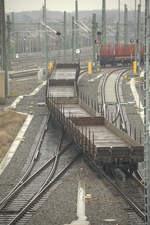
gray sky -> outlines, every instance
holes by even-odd
[[[6,10],[7,12],[18,11],[37,10],[41,9],[41,8],[43,4],[43,0],[5,0]],[[69,11],[74,11],[75,0],[47,0],[47,6],[48,10],[52,10]],[[79,10],[85,10],[100,9],[102,4],[102,0],[78,0],[79,6]],[[118,7],[118,0],[106,0],[106,7],[109,9],[113,9]],[[130,10],[133,9],[134,9],[134,4],[135,0],[121,0],[121,8],[123,8],[123,6],[126,2],[128,5]],[[137,0],[137,4],[139,1],[141,0]]]

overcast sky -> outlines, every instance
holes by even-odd
[[[16,12],[20,11],[24,11],[31,10],[29,11],[36,10],[40,10],[42,7],[44,0],[5,0],[6,10],[6,12],[10,12],[14,11]],[[48,10],[52,10],[69,11],[74,11],[75,0],[47,0],[47,6]],[[102,4],[102,0],[78,0],[79,6],[79,10],[87,10],[100,9]],[[106,0],[106,7],[109,9],[113,9],[118,7],[118,0]],[[129,10],[134,9],[135,0],[121,0],[121,8],[123,8],[123,6],[126,2],[128,4]],[[138,4],[140,0],[137,0],[137,2]],[[143,3],[144,0],[142,0]]]

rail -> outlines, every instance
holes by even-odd
[[[67,171],[71,166],[81,155],[82,154],[79,154],[71,160],[56,176],[43,187],[43,189],[38,192],[27,204],[28,205],[25,205],[14,219],[10,222],[9,223],[8,225],[14,225],[17,221],[21,219],[26,212],[29,211],[29,210],[43,195],[53,184],[55,184],[58,179],[66,172],[67,172]]]
[[[137,192],[137,187],[135,184],[134,189],[132,185],[132,190],[130,184],[131,179],[128,183],[128,187],[129,187],[127,191],[126,192],[120,187],[119,183],[116,182],[116,176],[114,179],[110,178],[110,176],[105,173],[103,169],[100,165],[98,165],[93,161],[86,155],[85,156],[85,160],[87,163],[97,175],[98,177],[102,178],[102,175],[117,191],[130,206],[139,216],[142,220],[142,223],[145,219],[144,204],[140,205],[140,201],[139,199],[137,200],[136,199],[138,196],[138,192],[135,193],[135,189]],[[141,187],[143,192],[144,192],[143,187],[140,181],[136,180],[135,180],[134,176],[133,179],[135,182],[136,185],[137,183],[141,191]],[[134,192],[135,199],[131,198],[129,195],[129,193],[133,194]],[[142,204],[144,200],[144,193],[143,195]],[[123,183],[124,181],[120,182]],[[139,200],[138,204],[137,202]],[[132,175],[131,178],[132,180]],[[141,194],[140,195],[141,197]]]
[[[102,94],[101,99],[102,97],[102,103],[100,104],[94,99],[90,98],[88,94],[84,91],[79,90],[79,102],[81,102],[81,104],[86,105],[86,109],[93,115],[100,117],[105,117],[109,122],[114,124],[114,126],[120,129],[122,126],[122,122],[121,119],[118,123],[116,120],[116,114],[114,117],[114,114],[107,109],[109,108],[104,106],[106,106],[105,96]],[[127,124],[125,120],[124,122],[125,124],[123,127],[126,128],[128,125],[129,129],[123,129],[124,132],[126,133],[136,141],[140,144],[142,143],[142,133],[141,129],[137,129],[135,125],[134,126],[130,123]],[[104,84],[102,86],[101,93],[104,93],[105,82],[103,80]],[[117,70],[113,70],[113,72],[116,71],[118,71],[118,68]],[[109,78],[107,77],[106,79],[105,77],[105,81]],[[118,103],[114,105],[117,107],[117,104],[120,104]],[[122,70],[120,67],[119,71]],[[110,75],[113,73],[111,72],[109,75]],[[122,73],[121,76],[123,75]],[[121,109],[121,106],[120,107]]]

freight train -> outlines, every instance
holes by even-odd
[[[133,44],[124,45],[122,44],[116,45],[112,45],[108,44],[110,45],[101,45],[100,48],[100,64],[105,66],[106,64],[117,65],[119,63],[124,64],[128,64],[135,60],[136,53],[137,49],[137,45]],[[141,63],[144,61],[144,45],[141,45],[140,49],[141,55],[140,57]]]
[[[77,150],[83,152],[86,157],[100,165],[103,165],[105,169],[108,168],[122,168],[125,170],[136,171],[138,167],[138,162],[143,162],[144,156],[144,151],[143,146],[136,141],[111,122],[111,119],[106,119],[100,109],[100,107],[97,102],[91,99],[84,93],[80,89],[77,84],[78,77],[80,73],[80,66],[77,64],[56,64],[56,66],[48,80],[47,85],[46,99],[48,108],[54,121],[59,125],[64,132],[66,132],[77,146]]]

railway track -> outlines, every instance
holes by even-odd
[[[4,200],[0,202],[0,224],[7,225],[16,224],[19,220],[19,224],[25,224],[36,211],[39,206],[46,200],[49,194],[49,189],[53,186],[54,189],[61,182],[59,178],[63,175],[78,158],[82,154],[78,154],[77,151],[74,151],[75,147],[66,138],[65,140],[64,131],[60,131],[58,139],[58,133],[54,142],[53,151],[52,155],[42,151],[47,147],[44,142],[47,137],[45,135],[47,130],[51,132],[47,124],[51,117],[48,117],[43,126],[40,137],[37,142],[35,146],[35,150],[33,155],[33,159],[26,171],[24,175],[17,185],[13,189],[10,194],[8,194]],[[129,192],[131,193],[131,190],[127,189],[128,185],[130,188],[131,179],[122,189],[122,183],[118,184],[119,181],[113,180],[109,178],[110,185],[115,184],[118,192],[124,196]],[[121,72],[115,76],[114,85],[118,91],[118,89],[120,78],[125,72]],[[141,213],[144,208],[143,203],[138,202],[136,205]],[[134,195],[132,194],[126,197],[126,200],[130,198],[130,202],[136,201],[130,197]],[[105,175],[104,171],[100,171],[101,168],[98,168],[98,174]],[[129,203],[133,211],[135,203],[133,204]],[[136,184],[131,187],[132,190],[135,190]],[[67,149],[69,149],[69,153],[65,154]],[[106,89],[103,89],[104,94]],[[106,83],[108,80],[107,76]],[[45,158],[45,153],[47,154]],[[138,223],[141,225],[143,223]],[[117,103],[117,96],[116,101]],[[141,193],[142,196],[142,190]],[[144,213],[143,216],[144,219]]]
[[[34,146],[35,150],[33,154],[32,158],[24,174],[20,180],[15,186],[11,192],[0,202],[0,224],[4,225],[9,224],[16,224],[19,220],[19,224],[25,224],[29,219],[36,211],[41,204],[45,201],[50,193],[50,189],[53,185],[57,186],[61,181],[58,179],[71,167],[72,163],[76,161],[80,154],[77,153],[77,151],[74,151],[75,146],[70,143],[63,131],[59,132],[59,139],[57,134],[56,136],[57,129],[47,124],[50,118],[49,116],[43,125],[39,135],[36,139],[38,140]],[[48,148],[45,143],[45,139],[49,139],[47,138],[51,138],[51,143],[52,147],[48,155]],[[69,155],[67,151],[67,150],[69,148]]]
[[[140,182],[132,176],[128,175],[126,180],[124,182],[116,178],[116,176],[110,178],[105,172],[102,167],[98,166],[92,162],[90,162],[90,160],[87,156],[86,160],[89,165],[96,170],[98,176],[104,176],[110,184],[111,188],[113,186],[122,197],[126,200],[129,205],[129,208],[127,208],[127,211],[130,219],[134,221],[130,221],[132,225],[133,223],[131,222],[136,221],[135,225],[140,225],[144,224],[145,215],[144,212],[144,187]],[[108,73],[104,73],[104,75],[101,80],[101,96],[100,96],[102,104],[101,110],[105,117],[109,119],[112,112],[114,115],[111,119],[113,123],[117,123],[117,120],[119,120],[119,126],[123,131],[127,132],[127,128],[126,119],[124,111],[125,111],[120,103],[122,102],[122,100],[120,96],[120,82],[122,78],[124,75],[128,70],[127,68],[118,68],[120,69],[115,69],[112,71]]]
[[[128,224],[144,225],[145,224],[144,219],[145,221],[144,196],[144,185],[138,180],[133,176],[130,175],[126,177],[126,180],[121,180],[119,177],[118,179],[115,173],[113,173],[110,175],[106,174],[106,173],[101,166],[97,164],[90,160],[88,156],[85,156],[85,160],[87,163],[97,175],[100,179],[104,178],[105,178],[105,180],[103,179],[104,183],[106,182],[107,187],[109,188],[111,192],[114,192],[113,187],[115,191],[114,196],[120,196],[125,200],[129,207],[125,208],[129,216],[129,222]]]
[[[144,185],[138,180],[133,176],[129,175],[128,176],[126,179],[127,180],[121,181],[121,180],[116,178],[116,176],[113,177],[113,181],[115,181],[114,185],[117,190],[125,200],[126,200],[133,210],[131,210],[130,207],[128,211],[131,212],[135,211],[142,219],[144,222],[145,217],[144,210]]]
[[[35,55],[30,54],[20,55],[18,59],[13,60],[11,67],[15,70],[30,69],[34,68],[38,66],[39,67],[44,67],[44,69],[46,65],[45,64],[46,60],[45,55],[44,56],[41,52],[40,54],[33,54]],[[87,47],[83,47],[80,56],[80,64],[87,65],[90,57],[92,57],[91,52],[91,48]],[[52,61],[56,62],[55,61],[63,63],[64,61],[64,55],[63,50],[52,50],[50,54],[49,53],[49,57]],[[70,62],[71,64],[72,60],[72,51],[71,49],[67,49],[66,52],[66,58],[68,63]]]
[[[109,118],[111,115],[111,120],[113,123],[117,123],[118,120],[120,124],[119,123],[120,129],[121,129],[125,131],[127,130],[126,123],[126,121],[121,103],[120,92],[120,81],[122,77],[128,70],[129,69],[118,68],[120,69],[116,69],[108,73],[105,73],[102,81],[101,88],[101,101],[102,103],[101,110],[103,114],[106,118]]]
[[[13,79],[24,78],[28,77],[32,77],[36,75],[38,74],[36,73],[40,70],[29,70],[27,71],[23,71],[17,72],[13,74],[11,74],[10,73],[9,78]]]
[[[120,127],[121,125],[120,129],[125,130],[123,131],[127,132],[127,126],[125,117],[123,107],[121,104],[121,100],[122,102],[120,95],[120,90],[119,92],[120,86],[120,81],[123,76],[124,76],[127,71],[129,71],[127,68],[126,70],[120,73],[117,78],[115,84],[115,89],[117,104],[118,111],[115,119],[116,121],[119,116],[120,116]]]

